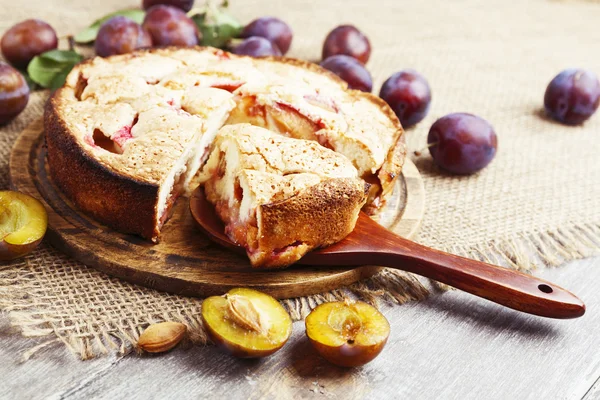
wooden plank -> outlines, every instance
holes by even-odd
[[[0,314],[0,374],[1,378],[0,389],[0,399],[25,399],[46,398],[56,393],[67,391],[75,382],[79,382],[86,378],[94,377],[110,368],[115,361],[115,358],[100,358],[86,362],[82,362],[67,352],[61,344],[51,346],[46,350],[41,350],[40,356],[35,356],[26,362],[22,362],[22,354],[37,344],[35,340],[23,338],[16,330],[10,326],[5,315]]]
[[[519,313],[457,291],[435,296],[425,302],[383,308],[392,326],[391,339],[379,358],[362,368],[351,370],[334,367],[317,356],[305,338],[303,323],[296,323],[290,343],[272,357],[259,361],[233,359],[212,347],[181,348],[160,356],[130,356],[120,360],[108,358],[80,363],[58,347],[44,352],[27,363],[17,364],[17,354],[31,342],[0,330],[0,359],[8,360],[0,364],[0,373],[3,383],[0,387],[0,398],[48,397],[74,399],[101,398],[249,398],[253,399],[306,398],[399,398],[524,399],[555,398],[582,399],[600,375],[600,337],[597,333],[600,328],[600,296],[595,284],[600,280],[600,258],[572,263],[567,267],[543,271],[541,276],[573,291],[587,303],[588,313],[580,319],[563,321],[546,319]],[[597,398],[597,388],[587,394],[588,399]]]
[[[598,378],[598,379],[592,387],[588,391],[584,397],[583,400],[595,400],[600,399],[600,378]]]

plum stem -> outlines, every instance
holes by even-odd
[[[419,150],[414,151],[414,155],[418,157],[422,155],[422,152],[440,143],[438,142],[440,141],[436,141],[436,142],[429,143],[428,145],[423,148],[422,148]]]

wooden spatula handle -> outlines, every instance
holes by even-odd
[[[411,246],[412,254],[408,255],[397,248],[384,253],[373,254],[377,260],[374,265],[384,265],[416,273],[514,309],[541,316],[555,318],[575,318],[583,315],[585,311],[585,306],[581,300],[568,291],[552,283],[520,272],[449,254],[427,248],[423,250],[420,245]]]
[[[379,265],[404,270],[424,276],[517,310],[541,316],[555,318],[575,318],[585,314],[585,306],[581,300],[568,291],[547,281],[523,273],[446,253],[426,247],[398,236],[375,223],[362,214],[356,227],[357,241],[356,246],[345,246],[345,248],[355,247],[346,253],[341,253],[334,245],[319,251],[319,258],[325,261],[329,258],[327,253],[332,252],[336,264],[345,262],[349,265]],[[353,233],[347,239],[352,240]]]

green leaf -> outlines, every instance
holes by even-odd
[[[63,70],[54,76],[54,77],[50,83],[49,88],[53,90],[57,89],[64,85],[65,82],[68,75],[72,69],[74,65],[70,66],[72,67],[67,67],[63,68]]]
[[[214,8],[209,8],[205,13],[194,15],[192,18],[198,27],[202,34],[202,45],[220,48],[224,48],[231,39],[237,37],[241,33],[243,26],[232,16],[223,10]]]
[[[80,62],[83,58],[80,54],[74,51],[56,50],[52,50],[39,55],[45,59],[63,63],[76,63]]]
[[[31,80],[36,83],[45,88],[55,89],[63,85],[68,74],[76,64],[82,60],[82,56],[72,51],[53,50],[34,57],[27,67],[27,72]]]
[[[45,59],[37,55],[28,65],[27,71],[32,80],[40,85],[45,88],[49,87],[51,83],[55,76],[61,72],[63,68],[61,64],[54,61]]]
[[[82,44],[90,43],[94,41],[100,28],[103,23],[116,16],[123,16],[128,18],[140,24],[142,23],[146,13],[142,10],[136,9],[125,9],[127,10],[122,10],[106,15],[106,16],[95,21],[87,28],[75,35],[74,38],[77,43]]]

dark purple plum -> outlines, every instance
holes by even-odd
[[[115,16],[102,25],[98,33],[95,43],[95,48],[97,55],[104,57],[117,54],[123,54],[131,52],[136,49],[148,47],[152,47],[152,39],[149,33],[134,21],[122,16]]]
[[[283,21],[274,17],[261,17],[248,24],[243,30],[241,34],[241,38],[260,37],[265,38],[275,44],[282,54],[286,54],[290,48],[293,36],[293,33],[290,27]]]
[[[352,57],[345,55],[335,55],[326,59],[320,63],[322,67],[334,73],[347,82],[350,88],[367,92],[371,92],[372,88],[372,78],[368,70],[359,61]]]
[[[404,128],[409,127],[416,124],[425,118],[429,110],[431,99],[431,91],[427,80],[420,74],[413,70],[409,69],[393,73],[384,83],[380,91],[380,97],[387,102],[398,117]]]
[[[200,34],[198,28],[191,18],[188,17],[185,12],[178,8],[164,5],[157,5],[152,7],[147,12],[142,27],[148,31],[155,46],[194,46],[198,44],[200,39]]]
[[[324,60],[332,56],[341,54],[353,57],[361,62],[361,63],[366,64],[369,59],[371,51],[370,43],[367,37],[355,27],[351,25],[341,25],[332,30],[327,36],[323,46],[322,59]]]
[[[554,119],[565,124],[572,125],[580,124],[592,116],[598,108],[600,104],[600,83],[597,77],[593,72],[580,69],[567,69],[558,74],[550,83],[545,91],[544,101],[546,112]]]
[[[480,170],[489,164],[495,156],[497,149],[497,137],[491,125],[485,120],[475,115],[464,113],[452,113],[437,120],[430,129],[428,137],[429,150],[436,164],[449,172],[457,174],[471,174]]]
[[[21,73],[6,63],[0,61],[0,125],[5,124],[21,113],[28,103],[30,90],[28,85]]]
[[[243,41],[232,50],[234,54],[251,56],[255,57],[268,56],[281,56],[282,54],[278,47],[273,43],[267,39],[262,37],[250,37]]]
[[[191,10],[194,4],[194,0],[143,0],[143,9],[146,10],[156,5],[167,5],[175,7],[180,9],[186,12]]]
[[[3,36],[0,45],[3,54],[7,61],[18,68],[25,68],[34,57],[50,50],[56,49],[58,45],[58,39],[55,31],[49,24],[37,19],[30,19],[19,23],[10,28]]]

